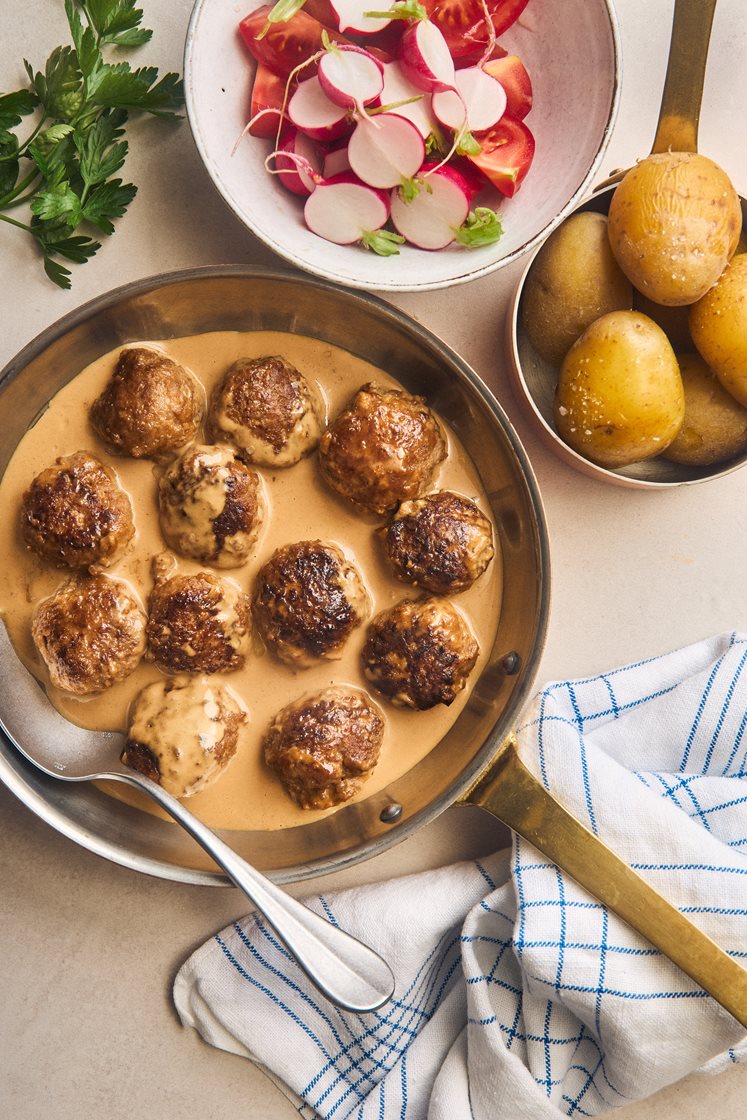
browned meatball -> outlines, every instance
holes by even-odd
[[[272,467],[285,467],[295,464],[317,446],[323,423],[323,409],[316,393],[302,374],[280,357],[264,357],[255,360],[241,359],[232,365],[213,394],[210,417],[212,431],[217,438],[235,445],[241,457],[249,462]]]
[[[250,637],[250,600],[239,589],[208,572],[200,572],[194,575],[179,574],[156,582],[150,597],[147,629],[148,647],[147,657],[164,670],[174,672],[211,673],[235,671],[243,667]]]
[[[253,603],[255,623],[265,642],[278,657],[291,666],[308,667],[323,658],[336,658],[350,634],[370,613],[370,600],[357,571],[337,546],[314,540],[287,545],[276,550],[257,575]]]
[[[427,598],[416,600],[404,600],[390,609],[380,612],[371,622],[362,655],[364,673],[374,686],[394,704],[424,710],[441,703],[449,705],[463,688],[479,654],[479,647],[461,615],[448,600],[440,598]]]
[[[137,667],[145,648],[145,613],[125,582],[102,575],[81,575],[71,579],[37,607],[32,620],[32,637],[47,667],[51,681],[56,687],[78,695],[104,690],[127,676]]]
[[[172,454],[195,437],[203,413],[203,392],[197,380],[174,361],[158,351],[144,347],[131,347],[121,352],[109,383],[91,407],[90,420],[93,427],[112,448],[121,453],[137,458],[160,458]]]
[[[446,443],[438,422],[422,398],[400,390],[380,388],[373,384],[364,385],[323,436],[320,443],[320,463],[323,476],[332,488],[356,504],[371,512],[384,514],[402,502],[423,492],[431,482],[438,466],[446,456]]]
[[[191,447],[164,473],[159,485],[159,513],[162,532],[170,547],[184,556],[223,568],[238,567],[247,561],[256,542],[264,515],[264,502],[260,479],[257,473],[237,459],[232,448],[224,444]]]
[[[491,523],[473,501],[449,491],[441,491],[401,504],[385,533],[385,550],[398,578],[438,594],[456,593],[468,589],[488,566],[494,554]]]
[[[198,678],[186,682],[170,680],[156,682],[143,689],[137,697],[130,716],[128,738],[121,756],[123,763],[150,778],[176,797],[184,798],[196,793],[218,778],[236,752],[239,728],[248,717],[231,693],[220,685]]]
[[[26,544],[43,558],[57,565],[74,568],[105,567],[113,563],[124,550],[134,534],[131,504],[126,494],[119,486],[113,472],[88,451],[79,451],[70,456],[60,457],[33,480],[22,501],[22,531]]]
[[[384,722],[381,714],[364,693],[354,689],[339,686],[329,688],[288,705],[274,719],[264,738],[265,761],[276,773],[292,798],[301,808],[326,809],[347,801],[357,792],[377,763],[383,738]]]

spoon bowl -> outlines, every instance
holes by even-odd
[[[324,996],[341,1008],[357,1013],[376,1010],[388,1001],[394,992],[394,979],[387,963],[370,948],[292,898],[258,872],[157,783],[125,766],[119,759],[126,740],[122,733],[88,731],[69,722],[53,708],[43,689],[18,659],[4,624],[0,626],[0,689],[5,697],[0,726],[7,737],[30,762],[51,777],[70,782],[101,780],[120,781],[140,789],[162,808],[194,838],[268,921],[306,974]]]

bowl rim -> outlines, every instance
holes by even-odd
[[[193,140],[211,182],[234,218],[287,263],[312,275],[349,287],[367,291],[394,292],[431,291],[467,283],[490,274],[510,264],[545,240],[573,209],[584,200],[604,158],[617,118],[621,96],[623,64],[620,27],[613,0],[599,0],[606,12],[612,44],[613,66],[610,108],[596,153],[581,183],[557,214],[539,231],[509,253],[483,266],[443,280],[426,280],[415,282],[390,281],[376,285],[347,275],[343,276],[330,269],[319,269],[297,257],[274,238],[261,231],[249,216],[240,216],[234,207],[229,190],[214,172],[205,141],[197,123],[197,113],[195,108],[192,60],[197,28],[203,8],[213,0],[195,0],[189,19],[183,54],[183,68],[186,112]]]
[[[491,761],[502,741],[512,730],[534,686],[549,624],[551,579],[549,529],[535,473],[516,430],[497,398],[465,359],[434,332],[388,302],[368,292],[349,291],[330,280],[275,268],[229,264],[200,266],[161,273],[134,280],[99,295],[60,317],[21,349],[0,372],[0,387],[21,374],[26,366],[70,330],[124,298],[140,296],[165,286],[203,279],[239,277],[293,283],[324,290],[370,306],[411,334],[443,352],[448,363],[457,368],[501,429],[522,474],[534,519],[539,582],[535,632],[530,656],[522,665],[523,678],[516,685],[508,711],[502,713],[471,760],[464,765],[456,778],[419,811],[391,830],[366,840],[355,849],[267,873],[276,883],[295,882],[323,874],[336,872],[377,855],[404,840],[443,811],[462,800]],[[20,755],[0,731],[0,781],[36,815],[78,845],[117,864],[167,880],[197,885],[231,885],[223,872],[184,867],[132,852],[126,846],[106,839],[68,817],[42,797],[32,785],[22,780],[19,769],[39,777],[39,772]],[[230,844],[230,832],[224,834]]]

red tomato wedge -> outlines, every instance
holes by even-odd
[[[301,9],[288,21],[270,24],[266,33],[261,39],[256,38],[265,26],[267,17],[271,9],[271,5],[263,5],[242,19],[239,25],[239,33],[246,47],[256,60],[278,75],[285,77],[296,67],[322,49],[322,24]],[[328,31],[330,39],[340,42],[348,42],[345,37],[336,32]],[[315,72],[315,65],[309,65],[303,72],[303,77],[311,77]]]
[[[262,63],[258,63],[251,90],[250,120],[264,110],[274,110],[278,112],[267,112],[247,128],[252,136],[263,138],[274,138],[277,133],[286,85],[286,79],[275,73]]]
[[[524,122],[504,116],[494,128],[477,138],[482,150],[479,155],[469,155],[469,159],[501,193],[508,197],[513,197],[524,179],[533,159],[535,150],[535,141],[531,132]]]
[[[477,63],[484,52],[489,40],[483,7],[479,0],[423,0],[429,17],[439,27],[447,42],[451,54],[457,64],[464,62]],[[497,37],[515,22],[527,4],[529,0],[485,0]]]
[[[483,66],[485,71],[500,82],[507,96],[506,115],[516,120],[523,120],[531,109],[533,97],[531,81],[529,74],[518,56],[514,55],[507,55],[503,57],[492,59]]]

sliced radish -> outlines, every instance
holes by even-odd
[[[447,165],[436,170],[437,164],[429,164],[422,167],[423,174],[429,171],[428,188],[420,190],[416,197],[405,202],[399,190],[393,190],[391,198],[391,216],[396,229],[412,244],[423,249],[434,250],[444,248],[454,241],[456,232],[468,217],[471,198],[470,186],[459,173]]]
[[[370,16],[363,14],[377,6],[369,0],[331,0],[331,6],[337,15],[339,30],[362,34],[373,34],[386,28],[391,22],[391,18],[378,16]]]
[[[319,61],[317,74],[321,86],[328,98],[335,104],[349,110],[359,105],[369,105],[378,98],[383,88],[383,65],[365,50],[357,47],[343,48],[334,47],[323,54]]]
[[[431,96],[414,85],[405,74],[400,63],[394,61],[383,65],[383,87],[380,98],[382,105],[392,105],[397,107],[392,109],[399,115],[407,118],[417,127],[424,139],[437,130],[437,123],[431,108]],[[398,104],[408,100],[410,104]],[[411,101],[412,97],[418,100]]]
[[[465,126],[471,131],[477,132],[492,128],[505,113],[507,98],[503,87],[497,79],[477,66],[456,71],[455,80],[456,90],[436,91],[432,97],[432,109],[438,120],[446,126],[456,131]]]
[[[411,121],[394,113],[383,113],[371,118],[365,117],[359,120],[350,138],[348,146],[348,157],[352,171],[365,183],[376,188],[391,188],[414,176],[419,170],[425,158],[425,147],[422,135]]]
[[[278,177],[283,185],[293,193],[304,197],[310,195],[316,187],[316,183],[304,168],[304,163],[312,168],[317,175],[321,175],[322,161],[321,154],[316,144],[304,134],[292,129],[283,140],[275,160],[275,166],[278,171]],[[283,153],[288,153],[284,158]]]
[[[336,244],[352,244],[359,241],[381,255],[390,255],[398,252],[396,245],[403,239],[382,229],[389,216],[390,206],[388,194],[362,183],[352,173],[344,173],[318,185],[305,204],[304,215],[308,228],[314,233]]]
[[[523,120],[532,107],[533,95],[531,79],[524,65],[517,55],[504,55],[503,57],[495,58],[485,63],[484,70],[499,81],[503,86],[507,96],[506,112],[512,119]]]
[[[287,113],[293,125],[312,139],[324,142],[339,138],[349,130],[350,124],[347,110],[329,100],[316,76],[300,83],[290,99],[287,109]]]
[[[342,173],[350,171],[350,166],[347,149],[347,143],[330,151],[325,154],[322,171],[322,175],[325,180],[329,179]]]
[[[408,27],[402,37],[400,51],[400,61],[405,74],[415,87],[429,92],[433,92],[453,89],[455,85],[455,70],[454,63],[445,38],[436,25],[428,20],[422,20]]]

